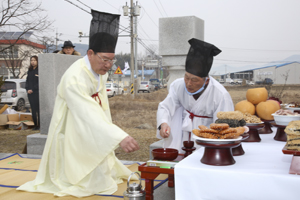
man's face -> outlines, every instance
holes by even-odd
[[[95,73],[102,75],[104,75],[109,71],[113,64],[112,62],[109,62],[114,59],[115,55],[115,53],[105,53],[99,52],[95,54],[93,50],[89,49],[91,50],[88,50],[88,56],[91,66],[91,67]]]
[[[72,55],[74,51],[74,48],[72,47],[64,47],[62,50],[65,54]]]
[[[199,90],[203,85],[204,83],[205,85],[205,78],[202,78],[187,72],[186,71],[184,78],[184,79],[188,92],[193,93]]]

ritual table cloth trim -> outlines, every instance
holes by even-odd
[[[22,199],[41,200],[39,199],[47,200],[58,199],[53,194],[39,193],[33,193],[21,191],[17,191],[16,188],[26,182],[34,179],[38,170],[40,159],[38,158],[25,158],[20,155],[16,153],[8,156],[4,158],[0,159],[0,199],[11,199],[9,200],[18,199]],[[111,195],[104,195],[96,194],[92,196],[86,197],[83,199],[92,200],[108,200],[119,199],[123,198],[123,193],[127,188],[127,180],[124,180],[124,182],[118,185],[118,191]],[[163,174],[154,180],[154,190],[160,186],[168,180],[168,176]],[[138,171],[139,162],[134,164],[127,167],[132,171]],[[65,197],[59,197],[63,200],[68,199],[79,199],[70,195]],[[142,180],[142,185],[144,189],[145,183],[144,178]],[[129,183],[137,182],[133,181]]]
[[[204,152],[204,148],[201,148],[180,162],[175,167],[175,194],[176,200],[196,199],[199,200],[239,200],[243,199],[256,200],[269,200],[267,199],[278,200],[286,199],[293,200],[299,200],[300,196],[299,194],[300,176],[289,174],[289,170],[293,156],[289,155],[283,154],[282,150],[287,142],[277,141],[273,139],[277,129],[273,128],[273,134],[260,134],[261,142],[243,142],[243,147],[245,154],[241,156],[234,156],[236,164],[228,166],[213,166],[204,164],[200,162]]]

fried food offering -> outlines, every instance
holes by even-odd
[[[210,125],[210,128],[207,128],[207,127],[203,125],[198,125],[199,129],[194,129],[192,130],[193,134],[199,137],[211,139],[233,139],[237,138],[241,135],[247,130],[243,127],[230,128],[228,124],[216,124],[214,123]]]
[[[247,124],[248,123],[261,123],[262,122],[260,118],[254,115],[252,115],[249,113],[244,113],[244,116],[243,117]]]

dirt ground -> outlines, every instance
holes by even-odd
[[[109,99],[113,122],[137,140],[141,150],[131,153],[125,153],[120,147],[116,151],[116,156],[122,160],[145,161],[149,160],[149,145],[158,140],[156,137],[156,113],[158,105],[167,95],[167,88],[150,93],[138,93],[134,100],[131,95],[116,96]],[[40,131],[24,130],[14,130],[2,129],[0,132],[0,153],[23,153],[26,142],[26,136],[34,133],[38,133]],[[300,86],[287,87],[277,86],[268,87],[269,94],[278,95],[280,94],[281,100],[285,103],[299,101],[300,97]],[[227,88],[235,104],[240,101],[246,99],[246,93],[249,87],[245,86],[228,86]]]

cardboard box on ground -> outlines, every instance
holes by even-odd
[[[17,130],[25,130],[33,127],[34,125],[34,121],[33,123],[31,113],[17,113],[15,114],[0,114],[0,129],[5,129],[5,128]]]

